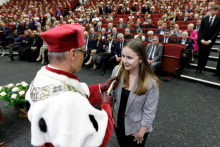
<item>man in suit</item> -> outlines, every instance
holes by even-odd
[[[96,37],[97,33],[94,32],[94,28],[90,28],[90,32],[89,37],[91,39],[94,37]]]
[[[180,70],[179,72],[181,73],[186,65],[188,64],[191,57],[192,51],[193,50],[192,41],[190,39],[186,39],[188,38],[188,32],[183,32],[182,35],[182,39],[177,40],[176,43],[180,44],[184,44],[186,46],[186,50],[185,48],[184,53],[180,60]]]
[[[119,3],[119,8],[117,14],[122,14],[122,6],[124,5],[120,4]]]
[[[84,33],[84,37],[85,41],[86,49],[87,54],[85,54],[84,62],[87,62],[90,57],[91,50],[94,49],[94,42],[93,44],[94,40],[90,38],[89,39],[89,34],[86,30]]]
[[[133,33],[134,31],[135,30],[131,29],[131,26],[128,22],[127,27],[130,31],[130,33]],[[125,32],[125,31],[126,30],[122,31]]]
[[[101,32],[102,28],[102,26],[101,22],[98,22],[97,25],[96,29],[95,27],[95,32]]]
[[[11,31],[9,27],[4,24],[6,23],[2,23],[2,27],[0,28],[0,32],[3,32],[4,34],[4,38],[1,39],[7,44],[11,41],[12,37],[13,37]]]
[[[23,31],[23,28],[22,24],[19,23],[19,21],[17,21],[15,27],[15,32],[16,30],[18,35],[25,33]]]
[[[11,58],[7,61],[9,62],[14,61],[13,54],[13,50],[16,50],[20,48],[21,47],[21,43],[23,39],[23,37],[18,35],[17,31],[14,31],[13,34],[13,43],[10,43],[9,46],[9,56],[7,56]]]
[[[176,13],[174,13],[173,17],[169,20],[172,21],[179,21],[179,18],[178,18]]]
[[[65,21],[63,18],[63,16],[61,14],[59,21],[63,21],[61,22]]]
[[[190,21],[189,14],[187,11],[184,16],[181,20],[182,21]]]
[[[119,38],[118,37],[118,35],[117,28],[113,28],[112,31],[113,39]]]
[[[160,64],[161,62],[163,51],[163,47],[160,43],[159,45],[159,40],[157,36],[154,36],[152,40],[152,43],[147,44],[146,50],[147,52],[148,58],[148,62],[150,65],[152,70],[155,72],[156,66]]]
[[[98,22],[102,23],[102,24],[106,22],[102,20],[102,17],[99,17],[99,21]]]
[[[145,25],[145,28],[154,28],[154,26],[150,23],[152,23],[151,19],[147,19],[148,23],[149,24]]]
[[[170,37],[169,38],[170,32],[170,30],[168,29],[166,29],[164,35],[164,36],[159,39],[159,42],[166,43],[173,43],[174,41],[174,39]]]
[[[165,23],[164,22],[161,29],[157,29],[156,33],[154,34],[164,35],[165,29],[167,28],[167,24]]]
[[[32,23],[29,22],[29,18],[26,18],[25,23],[24,24],[26,29],[32,29]]]
[[[141,28],[137,22],[134,27],[135,28],[134,33],[139,33],[137,32],[141,29],[143,32],[144,33],[145,33],[144,29],[142,27]]]
[[[140,24],[139,25],[142,29],[144,27],[141,23],[141,19],[137,19],[136,24]]]
[[[101,75],[103,76],[105,73],[105,69],[107,60],[114,56],[115,54],[115,46],[116,42],[117,41],[113,40],[113,38],[112,34],[108,34],[107,36],[107,40],[108,40],[105,44],[104,46],[103,44],[103,48],[105,51],[101,56],[98,66],[99,68],[101,65],[102,69]]]
[[[24,32],[25,36],[20,44],[20,49],[18,50],[19,56],[19,60],[23,60],[21,54],[21,53],[25,48],[30,47],[31,47],[31,45],[33,42],[32,37],[30,36],[28,31],[26,29]]]
[[[105,12],[106,14],[110,13],[111,15],[111,7],[109,6],[110,4],[110,2],[107,2],[107,5],[105,7]]]
[[[106,32],[112,32],[112,29],[113,27],[111,23],[108,23],[108,28],[106,28]]]
[[[101,32],[102,38],[103,39],[107,39],[107,34],[105,28],[102,28]]]
[[[124,40],[124,35],[121,33],[119,33],[118,36],[118,41],[115,45],[115,56],[111,57],[111,61],[113,66],[116,65],[116,61],[119,62],[121,61],[122,53],[121,55],[122,49],[126,43],[128,41]]]
[[[213,5],[211,8],[210,16],[204,17],[202,20],[199,31],[199,36],[198,40],[199,50],[198,63],[198,67],[196,73],[199,74],[204,74],[205,72],[204,70],[207,63],[208,57],[210,53],[212,47],[215,42],[218,35],[220,31],[220,17],[215,15],[218,11],[219,7],[218,5]]]
[[[125,31],[124,39],[126,40],[131,39],[133,39],[133,37],[130,33],[130,29],[128,28],[126,28]]]
[[[27,61],[32,62],[36,61],[37,57],[39,56],[39,52],[42,45],[43,45],[43,41],[41,37],[39,36],[37,31],[35,30],[33,30],[34,37],[32,38],[33,42],[31,45],[31,47],[26,47],[23,51],[22,49],[21,56],[24,60],[29,60]]]
[[[103,13],[104,8],[103,7],[103,2],[100,2],[99,11],[99,15],[102,15]]]
[[[174,30],[171,30],[170,32],[170,36],[175,36],[176,38],[181,36],[182,35],[182,31],[180,30],[179,29],[179,25],[177,24],[174,25]]]
[[[116,26],[120,28],[125,28],[126,26],[125,22],[124,24],[123,22],[123,18],[120,18],[119,20],[119,24]]]
[[[218,50],[219,54],[218,63],[217,62],[216,72],[211,76],[218,76],[219,80],[220,78],[220,44]]]
[[[201,23],[201,19],[197,19],[196,22],[196,26],[195,24],[193,30],[195,30],[199,31],[199,30]]]
[[[145,14],[146,12],[150,13],[150,7],[145,4],[144,5],[142,9],[142,14]],[[147,2],[146,2],[147,4],[149,3]]]

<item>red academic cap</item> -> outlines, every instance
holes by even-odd
[[[78,48],[82,46],[85,42],[83,30],[81,26],[77,23],[75,24],[68,24],[56,27],[48,30],[40,35],[45,42],[48,46],[48,50],[52,52],[63,52],[68,51],[74,48]]]

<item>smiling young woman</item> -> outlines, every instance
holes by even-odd
[[[122,64],[123,62],[122,71],[120,76],[120,81],[118,86],[112,93],[114,101],[113,117],[115,124],[115,130],[118,141],[121,147],[143,147],[147,138],[148,134],[152,131],[152,124],[155,117],[159,96],[159,90],[161,85],[158,78],[151,69],[148,63],[147,58],[147,54],[145,45],[142,40],[138,39],[133,39],[127,42],[122,51]],[[116,66],[113,71],[112,76],[114,76],[119,66]]]

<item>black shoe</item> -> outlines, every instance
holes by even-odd
[[[45,65],[46,65],[50,64],[47,62],[42,63]]]
[[[200,70],[198,68],[195,73],[198,74],[200,73]]]
[[[15,60],[11,57],[8,61],[9,62],[13,61]]]
[[[200,72],[199,73],[203,75],[205,74],[205,71],[204,70],[200,70]]]
[[[212,76],[220,76],[220,74],[216,73],[212,74]]]
[[[105,70],[104,69],[101,73],[101,77],[102,76],[105,74]]]

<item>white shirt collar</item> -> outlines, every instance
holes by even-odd
[[[215,19],[216,15],[212,17],[210,14],[210,20],[211,18]]]
[[[48,65],[49,68],[60,70],[59,69],[54,67],[49,64]]]

